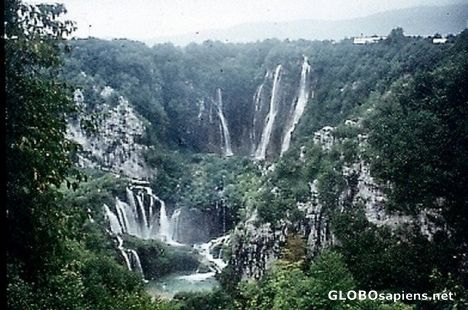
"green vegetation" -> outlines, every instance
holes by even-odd
[[[344,301],[334,301],[328,298],[329,291],[343,291],[358,290],[355,280],[345,264],[341,255],[335,252],[325,251],[309,265],[283,260],[278,261],[275,267],[258,282],[240,282],[236,288],[235,295],[228,295],[222,291],[215,291],[209,294],[178,294],[175,299],[182,310],[215,309],[335,309],[377,309],[398,310],[411,309],[411,307],[397,302],[373,301],[369,300],[365,301],[348,300]]]
[[[451,38],[446,45],[433,45],[429,39],[403,36],[403,29],[394,29],[387,39],[377,44],[357,46],[347,39],[339,43],[271,40],[246,44],[226,44],[210,41],[181,48],[166,44],[150,48],[141,43],[124,40],[105,41],[94,39],[66,41],[74,27],[73,23],[60,19],[65,11],[62,5],[25,5],[18,1],[7,1],[5,7],[6,99],[7,233],[7,302],[10,309],[412,309],[464,309],[468,300],[467,246],[468,242],[467,187],[468,30]],[[214,225],[196,228],[206,230],[206,237],[244,228],[247,215],[258,210],[257,224],[271,223],[273,228],[286,220],[289,224],[289,236],[282,246],[280,258],[258,282],[244,281],[230,265],[218,277],[223,287],[207,294],[180,293],[171,301],[152,300],[145,292],[140,276],[127,270],[122,257],[108,231],[102,204],[113,205],[116,196],[122,198],[129,180],[112,174],[89,170],[77,170],[73,163],[80,147],[65,138],[67,119],[82,113],[93,113],[93,107],[105,103],[114,104],[118,95],[124,95],[144,119],[148,129],[140,142],[147,145],[145,161],[158,172],[150,181],[152,187],[171,209],[182,208],[191,219],[210,218]],[[243,124],[252,117],[252,95],[267,71],[282,63],[285,69],[283,93],[293,96],[302,55],[309,56],[314,83],[314,93],[294,134],[290,150],[272,164],[254,161],[241,155],[225,158],[213,154],[219,129],[215,126],[200,126],[201,102],[215,99],[216,88],[220,88],[236,154],[249,154],[248,133]],[[356,172],[344,174],[344,168],[369,163],[370,172],[385,194],[382,205],[387,211],[410,217],[424,211],[435,224],[430,239],[421,222],[392,227],[368,222],[365,201],[355,199],[359,180]],[[155,279],[172,272],[200,268],[196,254],[187,248],[172,248],[158,241],[146,241],[126,236],[124,241],[139,252],[147,277]],[[355,290],[374,289],[380,292],[453,292],[457,296],[454,302],[387,303],[379,301],[332,301],[327,297],[330,290]],[[337,241],[328,249],[311,252],[304,239],[306,218],[298,203],[310,204],[320,201],[320,215],[329,220],[331,233]],[[328,149],[313,141],[315,132],[325,126],[332,126],[333,142]],[[87,104],[82,112],[73,104],[71,88],[65,81],[83,89]],[[102,98],[93,88],[102,89],[107,84],[117,92],[108,98]]]
[[[6,87],[6,133],[7,199],[6,208],[8,233],[7,256],[7,301],[9,309],[122,309],[136,308],[141,309],[160,309],[159,304],[151,301],[144,292],[142,284],[137,275],[129,272],[114,259],[115,251],[102,231],[103,227],[89,222],[83,204],[96,199],[106,200],[110,193],[90,197],[85,187],[79,190],[72,204],[69,197],[63,197],[63,192],[58,189],[63,184],[76,189],[84,174],[73,172],[70,156],[77,146],[65,139],[66,117],[75,111],[68,88],[56,78],[60,62],[60,50],[64,48],[64,39],[73,29],[73,24],[68,21],[59,21],[59,17],[65,12],[63,5],[43,5],[35,6],[25,5],[17,1],[6,1],[4,15],[5,19]],[[99,184],[92,184],[105,189],[108,179]]]
[[[260,173],[253,163],[248,159],[243,157],[236,157],[228,159],[222,158],[216,155],[205,154],[197,154],[191,155],[184,153],[155,150],[149,150],[146,155],[148,163],[158,169],[159,173],[152,181],[151,186],[156,189],[161,198],[168,203],[187,209],[194,208],[205,214],[213,215],[220,220],[211,224],[214,231],[228,231],[234,227],[251,203],[252,198],[257,195],[257,190],[260,184]],[[224,221],[225,227],[217,227]]]
[[[184,246],[178,247],[171,247],[158,240],[142,240],[132,237],[133,238],[127,237],[126,243],[129,247],[136,250],[139,254],[142,267],[145,272],[145,278],[149,280],[152,279],[156,279],[173,272],[182,271],[195,271],[201,266],[192,248]]]

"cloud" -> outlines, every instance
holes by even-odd
[[[264,21],[288,21],[300,19],[320,19],[331,20],[344,19],[363,16],[382,11],[421,5],[440,5],[455,2],[447,0],[341,0],[213,0],[66,0],[62,0],[69,12],[69,19],[77,21],[78,30],[75,36],[82,37],[93,36],[103,38],[118,38],[143,39],[187,33],[192,33],[203,30],[224,28],[244,23]],[[28,2],[45,2],[33,0]]]

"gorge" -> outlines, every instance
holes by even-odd
[[[284,256],[283,250],[293,235],[305,240],[305,255],[309,260],[326,249],[340,244],[336,221],[348,213],[347,209],[361,206],[365,222],[394,232],[403,227],[419,229],[421,236],[430,240],[445,229],[439,225],[445,221],[439,212],[424,209],[412,214],[385,209],[387,185],[376,180],[371,174],[371,165],[367,158],[369,127],[365,123],[376,107],[371,89],[379,89],[378,80],[341,76],[340,64],[324,63],[315,56],[328,49],[352,50],[358,54],[388,49],[384,42],[374,46],[350,47],[343,43],[337,47],[323,43],[312,53],[305,44],[301,51],[296,43],[266,42],[287,49],[297,49],[287,56],[274,54],[274,47],[264,59],[247,70],[235,72],[229,59],[203,65],[186,72],[183,66],[172,72],[168,79],[165,66],[176,60],[172,59],[160,66],[163,94],[158,94],[167,115],[140,114],[145,108],[132,93],[116,95],[118,86],[110,75],[106,84],[97,85],[95,72],[86,71],[86,62],[80,62],[84,67],[72,69],[91,90],[76,89],[75,101],[89,111],[103,111],[102,106],[93,104],[92,100],[105,100],[104,110],[117,111],[103,116],[97,125],[102,127],[97,135],[87,135],[72,121],[69,125],[70,137],[84,146],[79,156],[82,167],[102,167],[129,179],[124,200],[116,196],[114,206],[104,206],[111,233],[119,240],[118,247],[129,269],[145,274],[145,263],[142,269],[137,249],[123,248],[121,236],[130,235],[142,240],[158,240],[172,247],[188,248],[197,255],[201,266],[188,273],[165,277],[164,281],[180,288],[180,282],[214,281],[214,276],[228,266],[243,279],[260,279],[277,260]],[[156,139],[168,144],[168,149],[156,151],[146,142],[159,117],[170,117],[175,116],[167,125],[170,130],[159,128],[166,136],[162,137],[156,132]],[[76,50],[89,49],[83,57],[102,44],[117,51],[134,43],[122,42],[122,48],[114,43],[85,41],[77,43]],[[317,172],[300,172],[298,180],[289,169],[311,161],[316,168],[327,163],[335,167]],[[171,144],[172,139],[180,149],[187,148],[188,153],[171,163]],[[232,197],[240,189],[242,196],[257,195],[261,199],[252,204]],[[174,52],[173,46],[157,46],[152,52],[157,59],[168,50]],[[214,41],[197,47],[207,52],[223,47]],[[269,204],[282,199],[285,210],[272,213]],[[333,106],[334,102],[342,102],[339,111],[323,110],[323,105]],[[260,182],[252,187],[241,189],[239,182]],[[346,100],[357,100],[358,105],[347,111]],[[215,70],[210,79],[203,80],[205,70]],[[156,284],[151,290],[161,293],[165,284]],[[236,81],[231,78],[240,72],[246,74]],[[177,108],[174,97],[187,105]],[[186,80],[183,87],[174,75]],[[393,78],[382,71],[382,79]],[[339,74],[340,82],[329,80]],[[338,91],[332,92],[332,85],[339,85]],[[283,185],[287,178],[292,185]],[[183,123],[176,122],[183,115]],[[163,102],[166,95],[170,102]],[[188,47],[183,53],[191,53]],[[166,165],[177,165],[169,169]]]
[[[40,38],[13,30],[5,41],[11,63],[7,67],[7,140],[8,302],[11,309],[166,309],[182,310],[243,309],[463,309],[467,301],[468,274],[467,147],[468,33],[466,29],[434,45],[434,37],[407,36],[400,27],[370,44],[354,44],[353,38],[317,41],[269,39],[252,43],[235,43],[211,41],[179,47],[168,43],[151,46],[125,39],[68,38],[58,42],[46,39],[55,34],[36,29],[33,20],[27,28]],[[351,291],[366,290],[394,294],[402,292],[454,293],[456,300],[360,300],[332,301],[327,295],[331,290]],[[42,6],[27,16],[28,5],[9,12],[30,20],[45,10],[44,20],[55,19],[64,7]],[[59,29],[48,23],[37,26],[62,30],[71,25],[58,22]]]

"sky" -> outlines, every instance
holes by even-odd
[[[227,28],[238,24],[267,21],[272,22],[277,22],[307,19],[338,20],[364,16],[388,10],[425,5],[440,5],[449,3],[460,2],[455,0],[229,0],[80,0],[67,0],[43,1],[30,0],[29,3],[48,2],[59,2],[64,3],[68,11],[68,19],[73,20],[77,23],[78,29],[74,36],[80,37],[117,38],[126,38],[140,40],[197,32],[202,30]]]

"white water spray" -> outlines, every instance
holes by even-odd
[[[181,209],[176,209],[173,213],[171,217],[172,229],[172,238],[175,240],[177,240],[179,236],[178,237],[179,227],[179,218],[181,213]]]
[[[122,228],[117,217],[114,213],[110,211],[109,207],[105,204],[104,203],[105,215],[109,221],[110,225],[111,232],[114,234],[121,234],[122,232]]]
[[[161,207],[160,210],[160,217],[159,219],[160,229],[159,233],[161,237],[165,238],[166,242],[167,241],[173,240],[172,239],[171,227],[169,219],[166,212],[166,207],[164,201],[160,200]]]

